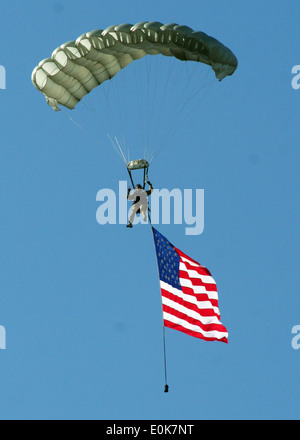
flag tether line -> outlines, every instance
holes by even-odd
[[[163,343],[164,363],[164,373],[165,383],[164,392],[168,392],[169,388],[167,381],[167,367],[166,350],[165,333],[165,329],[163,317],[163,307],[162,310],[162,319],[163,339]],[[155,248],[155,243],[153,229],[151,222],[150,212],[148,210],[149,223],[150,223],[153,239],[154,246]],[[156,259],[158,274],[159,276],[159,268],[157,258],[157,256],[156,255]]]

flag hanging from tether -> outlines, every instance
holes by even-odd
[[[155,245],[158,267],[162,300],[163,320],[164,327],[168,327],[207,341],[212,341],[216,340],[228,343],[228,332],[220,320],[220,313],[218,305],[218,297],[217,286],[208,269],[197,262],[185,254],[173,245],[160,233],[156,229],[152,227],[153,236]],[[165,391],[169,390],[168,389],[167,383]],[[165,376],[166,374],[166,362],[165,364]]]

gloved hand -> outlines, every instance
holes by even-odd
[[[147,181],[147,184],[152,186],[151,182],[149,181]]]

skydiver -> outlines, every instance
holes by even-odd
[[[153,189],[152,185],[149,180],[147,183],[149,186],[149,190],[145,191],[140,184],[137,184],[134,192],[130,195],[131,187],[128,188],[127,196],[127,200],[133,200],[130,217],[129,216],[129,221],[126,227],[131,228],[134,218],[136,214],[142,214],[144,222],[147,220],[148,202],[147,197],[152,193]]]

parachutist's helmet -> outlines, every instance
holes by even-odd
[[[138,185],[137,183],[136,188],[142,189],[142,187],[139,183]]]

